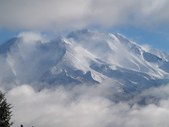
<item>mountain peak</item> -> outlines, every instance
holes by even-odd
[[[43,34],[31,32],[24,32],[18,35],[18,37],[7,42],[0,46],[0,55],[5,51],[6,55],[4,55],[4,64],[9,72],[13,73],[13,77],[6,77],[19,81],[23,83],[29,83],[41,81],[46,82],[52,82],[52,85],[60,84],[65,82],[69,83],[70,81],[78,83],[94,82],[98,82],[100,83],[106,79],[117,80],[125,86],[136,82],[144,87],[148,84],[153,85],[158,79],[159,84],[163,83],[163,79],[169,75],[169,62],[167,62],[169,59],[167,55],[161,52],[160,55],[155,54],[150,51],[145,51],[142,46],[131,41],[126,37],[118,33],[113,34],[95,31],[95,30],[84,29],[82,30],[74,31],[70,33],[64,37],[59,37],[54,40],[47,40]],[[51,73],[51,69],[57,72],[55,73]],[[59,69],[63,71],[59,73]],[[0,77],[0,80],[4,78]]]

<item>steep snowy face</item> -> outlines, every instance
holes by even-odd
[[[30,83],[39,82],[45,85],[68,85],[84,83],[87,84],[98,84],[108,80],[111,82],[116,82],[122,86],[126,91],[134,91],[139,90],[150,87],[154,85],[157,86],[168,82],[169,80],[168,75],[169,77],[169,56],[162,52],[155,50],[148,50],[132,41],[131,41],[122,35],[117,33],[116,34],[106,33],[88,30],[80,30],[69,33],[66,37],[59,37],[54,40],[47,39],[42,35],[34,33],[23,33],[0,46],[0,61],[3,65],[0,74],[0,80],[4,82],[15,82],[16,84],[25,83]]]
[[[115,65],[122,66],[131,67],[132,69],[135,68],[137,69],[137,67],[136,63],[133,62],[137,60],[135,60],[134,57],[135,56],[141,54],[141,52],[138,46],[136,46],[135,44],[133,47],[131,42],[130,42],[126,39],[118,35],[108,34],[90,31],[88,30],[86,30],[81,31],[77,31],[68,35],[68,38],[74,42],[75,42],[80,45],[93,54],[98,58],[102,60]],[[135,50],[139,54],[136,54],[133,56],[132,52],[129,51],[131,50]],[[134,46],[135,46],[135,49],[134,48]],[[132,61],[133,59],[134,61]],[[126,63],[127,62],[129,63]]]
[[[79,31],[73,32],[68,35],[68,37],[70,40],[78,45],[80,45],[84,48],[89,52],[95,56],[95,58],[102,60],[109,64],[113,67],[119,67],[127,69],[146,73],[159,77],[163,76],[167,73],[163,72],[167,70],[163,70],[161,66],[161,63],[165,63],[166,59],[165,59],[159,55],[159,56],[145,50],[139,45],[134,42],[131,41],[122,35],[118,34],[111,34],[103,33],[87,30],[83,30]],[[164,53],[163,56],[165,56]]]

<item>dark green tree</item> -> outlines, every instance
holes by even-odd
[[[7,103],[6,99],[4,94],[0,91],[0,127],[10,127],[12,124],[12,122],[10,122],[12,113],[11,111],[11,107],[12,108],[10,104]]]

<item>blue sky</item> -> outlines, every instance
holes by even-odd
[[[2,29],[0,29],[0,43],[4,43],[5,42],[11,38],[15,36],[20,32],[18,31],[13,31]]]
[[[151,46],[151,47],[159,49],[169,53],[169,27],[168,29],[166,28],[164,29],[160,28],[157,30],[152,30],[146,31],[148,30],[133,27],[129,26],[122,26],[124,27],[110,28],[103,31],[108,32],[114,33],[117,32],[122,34],[129,38],[130,39],[140,44],[146,44]],[[13,37],[18,35],[23,30],[10,30],[0,29],[0,43],[3,43],[7,41]],[[45,32],[45,34],[50,34],[50,32]],[[96,27],[95,29],[97,29]]]
[[[169,27],[166,26],[165,28],[162,27],[154,30],[152,29],[147,29],[149,30],[134,27],[130,26],[125,26],[127,27],[120,27],[111,29],[111,30],[109,31],[118,32],[124,35],[130,39],[140,44],[146,44],[152,47],[157,49],[162,50],[169,53]]]
[[[6,0],[4,1],[0,1],[0,43],[4,42],[10,38],[25,30],[28,31],[35,31],[49,33],[59,33],[63,31],[69,31],[84,28],[90,28],[90,26],[97,26],[106,32],[118,32],[139,43],[144,44],[148,44],[153,47],[164,51],[169,52],[169,35],[169,12],[169,1],[167,0],[124,0],[68,0],[51,0],[50,2],[47,0],[31,0],[27,1],[19,0],[14,0],[10,1]]]

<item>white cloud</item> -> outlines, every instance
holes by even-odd
[[[132,107],[126,102],[115,103],[110,99],[112,95],[105,95],[105,93],[109,92],[110,87],[102,85],[96,86],[89,86],[81,85],[70,89],[70,88],[59,87],[53,90],[49,89],[45,89],[39,92],[35,91],[32,87],[25,85],[16,87],[8,92],[7,97],[8,101],[13,105],[13,119],[14,123],[13,127],[18,127],[20,123],[25,125],[23,126],[29,126],[44,127],[48,126],[53,127],[59,126],[60,127],[96,127],[108,127],[112,126],[119,127],[153,127],[167,127],[169,124],[168,120],[169,114],[169,98],[168,94],[164,98],[160,95],[158,96],[162,97],[159,101],[158,105],[151,103],[147,105],[143,105],[141,106],[135,103]],[[155,96],[159,95],[154,93],[166,93],[168,90],[168,86],[165,87],[151,89],[146,92],[152,95],[152,92]],[[142,94],[146,95],[145,93]]]
[[[140,0],[103,0],[95,0],[95,4],[94,2],[93,7],[95,14],[96,18],[104,24],[111,25],[123,24],[138,25],[143,25],[141,26],[155,24],[159,25],[163,22],[168,22],[169,18],[169,16],[166,12],[168,11],[167,5],[169,5],[169,2],[166,0],[148,0],[150,1],[144,0],[140,1]]]
[[[88,0],[72,0],[68,2],[66,1],[68,0],[28,0],[30,1],[25,0],[21,0],[5,1],[1,0],[0,3],[0,16],[1,20],[0,22],[1,26],[8,26],[26,28],[48,28],[55,26],[59,28],[60,27],[67,27],[72,24],[75,24],[72,26],[77,26],[83,24],[83,22],[84,18],[87,13],[88,9],[87,10],[88,4]]]
[[[38,42],[41,41],[42,43],[47,42],[47,39],[39,33],[29,32],[23,32],[19,34],[18,37],[23,39],[23,42],[26,43],[30,44],[31,43],[36,43],[38,40]]]
[[[158,26],[163,24],[161,23],[168,23],[169,19],[169,13],[168,15],[169,7],[168,9],[169,4],[169,0],[148,0],[150,1],[144,0],[103,0],[57,0],[11,0],[13,1],[5,0],[0,0],[0,27],[9,27],[29,29],[59,29],[76,28],[88,26],[92,25],[111,26],[123,24],[138,25],[145,26],[152,25],[152,26],[156,25]]]

